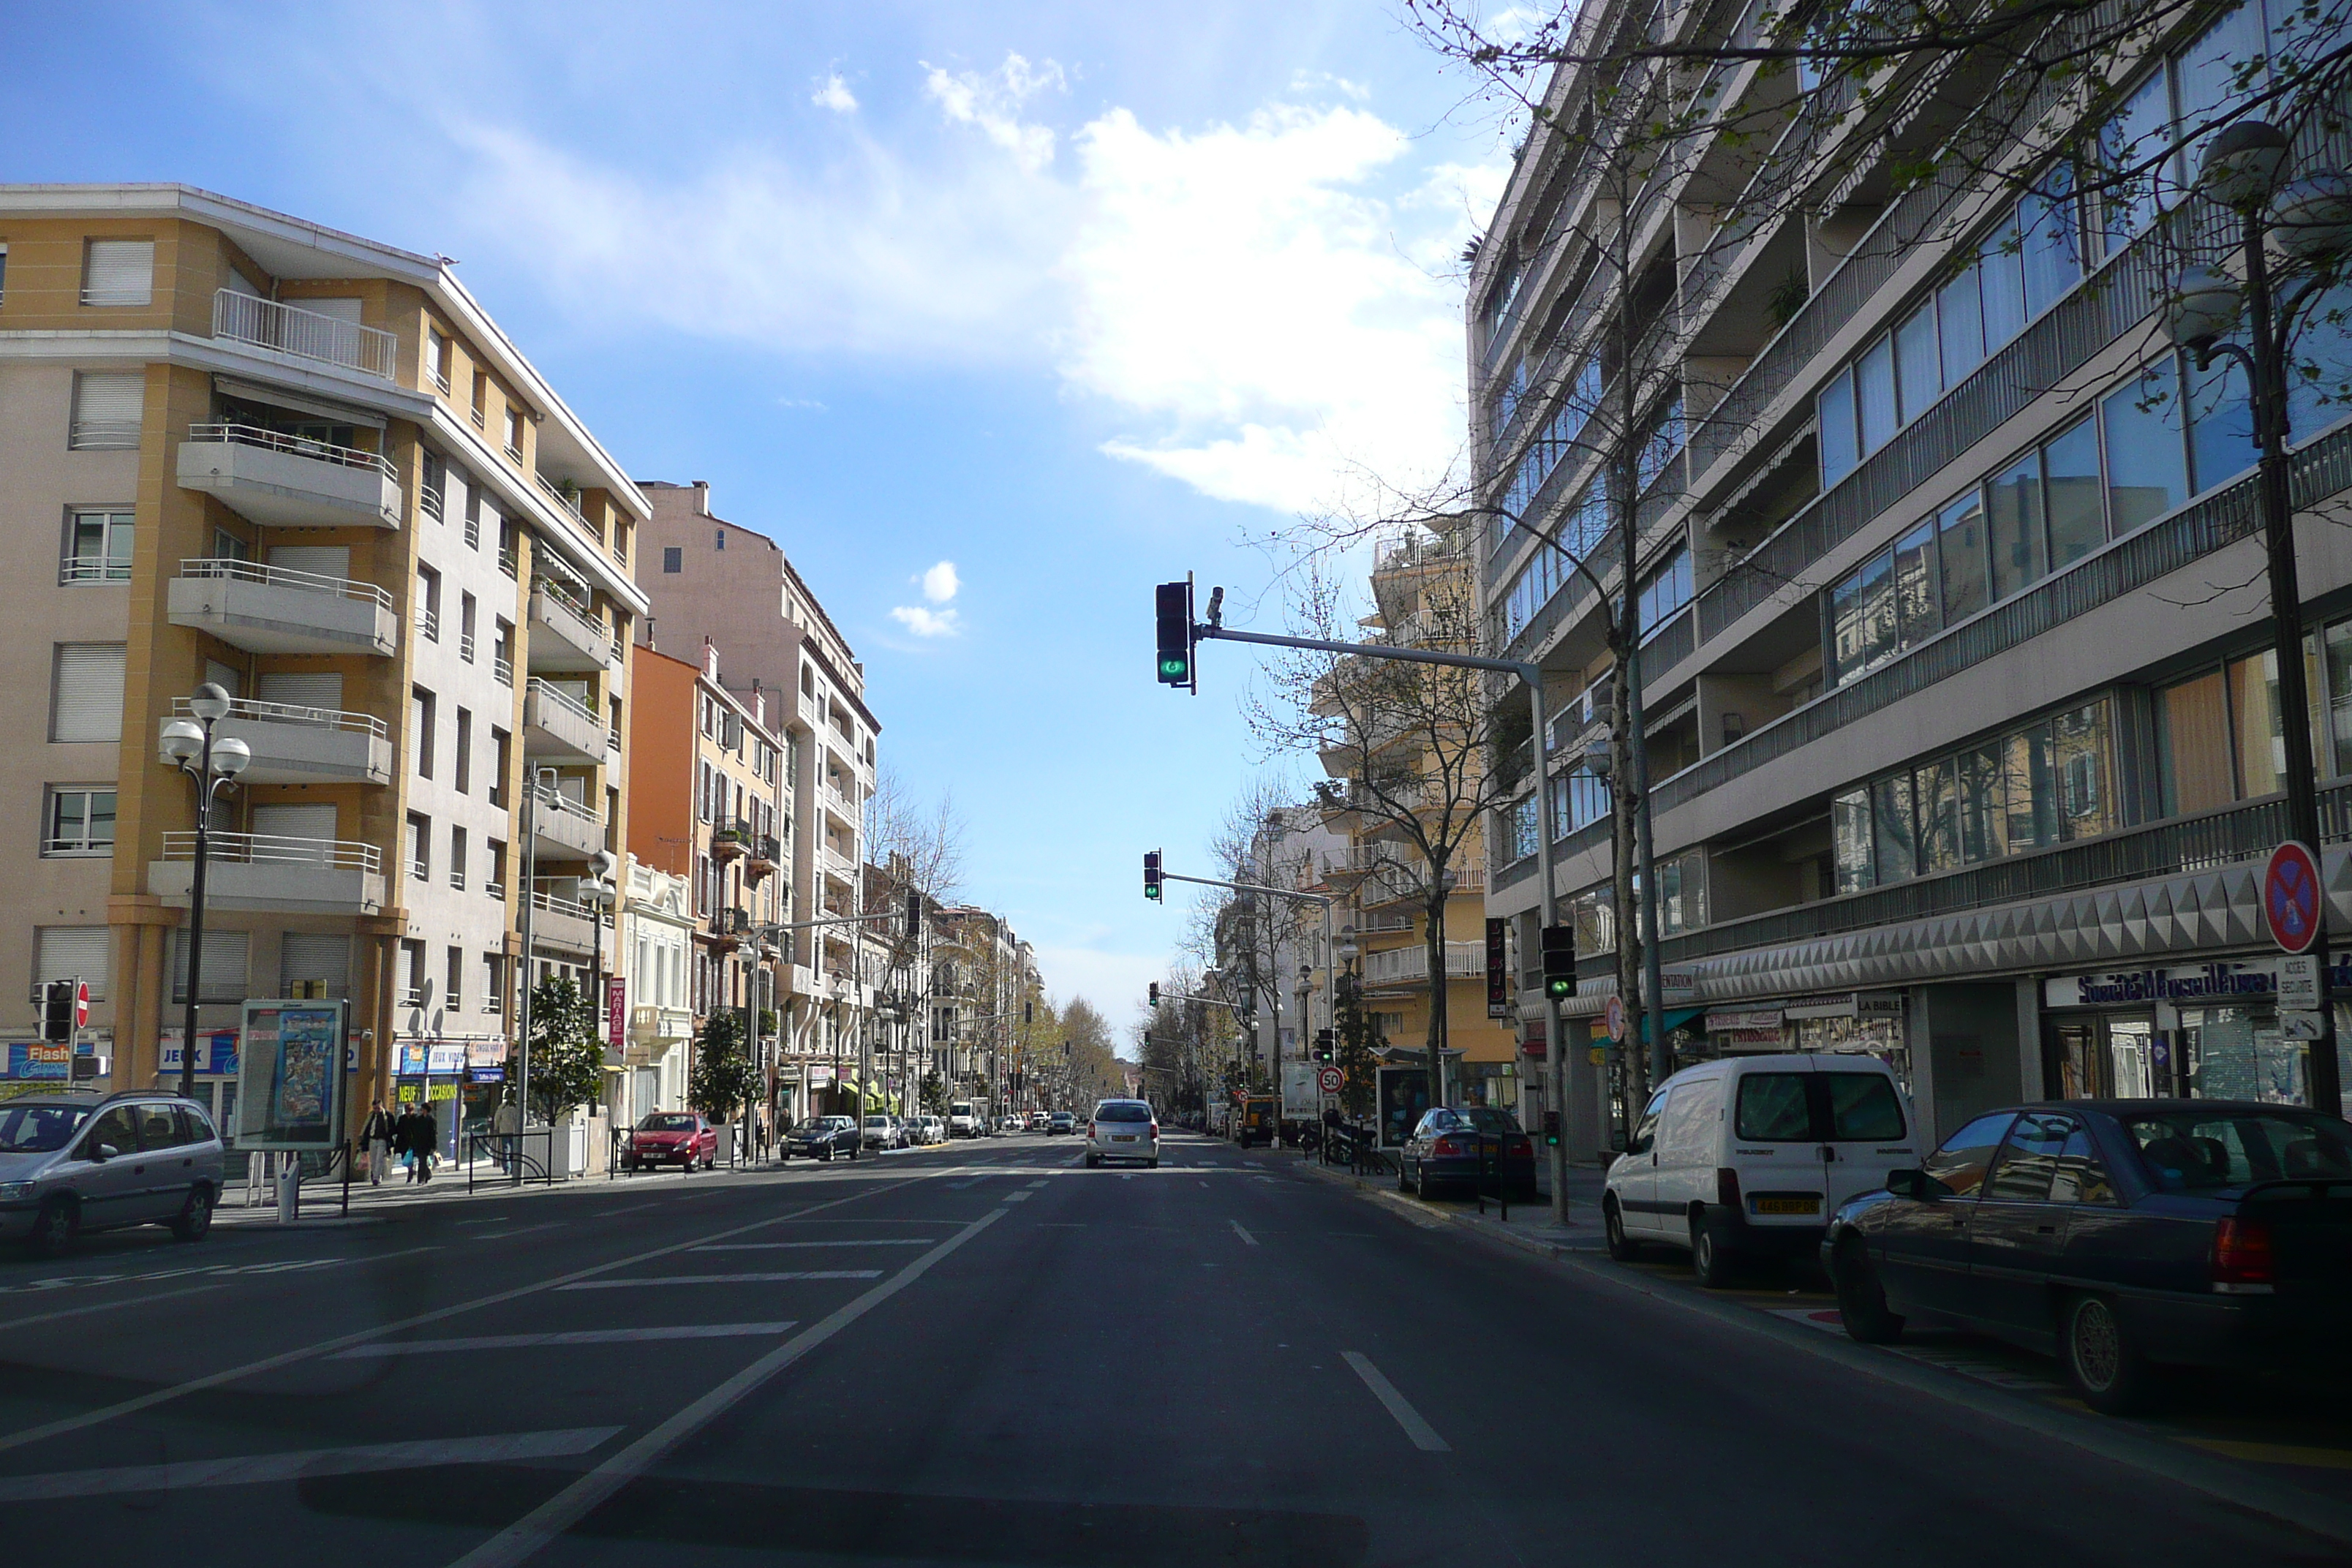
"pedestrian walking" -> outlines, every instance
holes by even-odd
[[[505,1094],[493,1117],[493,1131],[498,1134],[499,1160],[501,1170],[512,1171],[517,1162],[520,1115],[513,1092],[510,1089]]]
[[[421,1106],[415,1142],[419,1172],[419,1184],[429,1183],[439,1146],[437,1118],[428,1101]]]
[[[406,1170],[406,1182],[413,1185],[418,1178],[415,1153],[418,1121],[415,1102],[403,1100],[399,1115],[394,1121],[394,1149],[395,1156]]]
[[[368,1152],[370,1185],[381,1185],[392,1157],[392,1145],[395,1130],[395,1121],[387,1110],[382,1100],[377,1099],[362,1129],[362,1141]]]

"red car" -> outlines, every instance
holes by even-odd
[[[715,1165],[718,1140],[715,1129],[698,1112],[653,1112],[646,1116],[628,1136],[621,1155],[622,1169],[630,1171],[675,1163],[690,1172],[698,1163],[707,1169]]]

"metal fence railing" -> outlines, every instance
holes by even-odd
[[[215,295],[213,335],[335,365],[387,380],[394,378],[399,341],[393,332],[235,290],[220,289]]]

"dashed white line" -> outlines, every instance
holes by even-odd
[[[1399,1424],[1418,1449],[1430,1452],[1450,1452],[1449,1446],[1369,1359],[1358,1352],[1342,1352],[1343,1357]]]
[[[838,1239],[780,1242],[720,1243],[697,1246],[691,1249],[696,1252],[755,1251],[855,1247],[920,1247],[935,1245],[937,1238],[842,1238]]]
[[[814,1270],[727,1274],[672,1275],[655,1278],[582,1280],[554,1288],[561,1291],[663,1287],[671,1285],[770,1282],[842,1279],[867,1279],[879,1278],[882,1270]]]
[[[1260,1245],[1255,1237],[1236,1220],[1229,1220],[1232,1228],[1246,1245],[1255,1247]]]
[[[1008,1194],[1000,1201],[1005,1204],[1009,1204],[1026,1201],[1032,1194],[1028,1190],[1023,1190]]]
[[[348,1348],[329,1359],[363,1359],[485,1350],[738,1337],[778,1336],[795,1326],[796,1320],[781,1321],[666,1326],[649,1325],[612,1329],[478,1336],[402,1342],[382,1342]]]

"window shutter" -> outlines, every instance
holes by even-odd
[[[290,931],[282,933],[279,995],[305,994],[296,987],[309,986],[308,995],[342,998],[349,994],[350,939],[341,933]]]
[[[37,938],[37,960],[34,994],[37,999],[41,984],[54,980],[81,979],[89,984],[92,1002],[104,1001],[108,993],[109,951],[109,928],[102,926],[39,928]]]
[[[315,851],[283,843],[266,845],[261,848],[270,858],[282,861],[306,861],[314,858],[323,864],[330,851],[324,847],[336,839],[337,812],[332,803],[321,804],[256,804],[251,812],[253,835],[258,839],[287,839],[313,841],[320,846]]]
[[[257,679],[256,695],[260,701],[294,707],[340,711],[343,694],[342,677],[340,673],[263,672]]]
[[[144,373],[86,372],[76,374],[74,406],[68,445],[71,450],[137,450],[143,413]]]
[[[241,1002],[246,998],[250,932],[207,931],[204,936],[200,1002]],[[174,931],[173,967],[173,1000],[184,1005],[187,998],[188,931],[184,928]]]
[[[273,545],[268,551],[268,564],[276,568],[347,581],[351,576],[351,550],[349,545],[318,546]]]
[[[88,243],[82,304],[93,306],[138,306],[152,303],[155,246],[153,240],[93,240]]]
[[[58,647],[51,740],[61,742],[116,742],[121,741],[125,673],[125,646],[121,644],[64,644]]]

